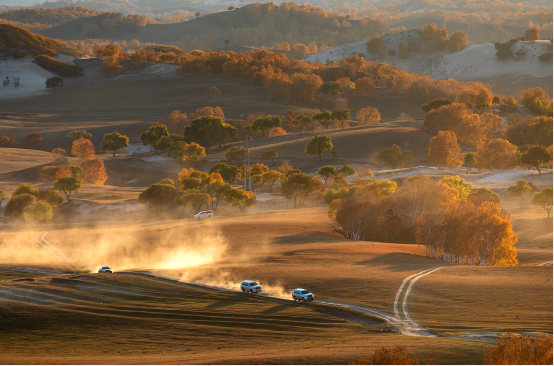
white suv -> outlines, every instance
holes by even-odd
[[[304,289],[298,288],[299,289],[295,289],[292,293],[292,297],[294,301],[313,301],[314,299],[314,295],[310,292],[309,291]]]
[[[98,273],[113,273],[112,269],[110,267],[106,266],[103,266],[99,268]]]
[[[213,218],[213,212],[210,210],[206,211],[203,211],[198,213],[193,217],[197,220],[203,218]]]
[[[254,281],[243,281],[240,286],[242,291],[243,292],[258,293],[262,291],[262,286],[258,284]]]

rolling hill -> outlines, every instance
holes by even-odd
[[[462,81],[476,81],[490,83],[493,87],[495,92],[501,94],[519,94],[524,88],[540,86],[551,93],[552,89],[552,62],[540,62],[538,58],[541,54],[552,52],[552,43],[548,41],[539,41],[519,42],[511,48],[514,53],[521,51],[526,54],[518,59],[511,59],[503,61],[496,58],[496,50],[494,44],[472,45],[456,53],[450,53],[446,51],[431,53],[411,53],[409,59],[402,59],[395,55],[386,54],[384,59],[378,59],[377,54],[368,54],[365,41],[343,45],[308,56],[303,60],[313,62],[330,60],[336,61],[354,54],[364,54],[368,58],[394,65],[411,72],[425,74],[437,79],[445,80],[450,78]],[[411,30],[395,34],[391,34],[383,36],[386,51],[393,50],[397,53],[400,45],[407,46],[409,40],[419,34],[419,30]],[[522,89],[517,92],[517,84]]]

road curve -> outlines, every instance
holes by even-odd
[[[366,306],[335,301],[327,300],[317,300],[313,302],[318,304],[345,308],[367,314],[384,320],[394,326],[402,334],[410,336],[429,337],[436,337],[436,336],[413,320],[409,315],[407,306],[409,295],[415,284],[418,279],[444,267],[433,267],[409,276],[404,279],[396,295],[393,308],[394,313],[391,313]],[[91,264],[72,260],[68,257],[57,247],[46,239],[48,232],[38,233],[34,240],[41,245],[56,258],[61,261],[74,264],[86,265],[90,266]],[[208,285],[200,282],[190,282],[184,281],[180,278],[166,275],[150,271],[137,271],[136,274],[144,274],[177,281],[189,286],[200,286],[217,290],[231,292],[238,292],[238,290]],[[403,292],[402,307],[404,313],[404,317],[400,316],[399,305]],[[260,294],[260,296],[271,297],[277,296],[270,294]]]

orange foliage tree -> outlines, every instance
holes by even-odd
[[[461,155],[461,150],[457,142],[456,134],[450,131],[442,131],[436,136],[431,139],[428,150],[428,161],[430,164],[437,165],[440,167],[458,167],[462,165],[463,161]]]
[[[514,168],[517,162],[516,151],[517,153],[517,146],[512,144],[506,140],[500,139],[495,139],[486,143],[479,147],[475,156],[477,165],[479,168],[490,169],[510,169]]]
[[[71,151],[73,155],[80,157],[84,159],[91,157],[95,155],[95,151],[93,143],[88,139],[84,138],[80,138],[72,142],[72,151]]]
[[[79,164],[83,169],[83,174],[78,177],[80,179],[84,182],[93,184],[98,185],[103,185],[108,178],[105,169],[104,164],[102,159],[100,158],[87,157]]]
[[[359,110],[356,116],[360,125],[371,124],[375,124],[379,123],[381,119],[381,115],[378,110],[378,109],[370,107],[366,107]]]
[[[67,153],[64,149],[60,148],[57,148],[52,151],[51,156],[51,160],[54,165],[63,165],[68,163]]]
[[[553,362],[553,336],[550,334],[538,334],[534,339],[530,336],[517,334],[512,334],[508,333],[500,336],[497,341],[497,345],[491,347],[485,352],[484,364],[489,365],[546,365],[551,365]]]

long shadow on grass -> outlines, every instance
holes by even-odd
[[[288,245],[293,244],[308,244],[316,242],[322,242],[326,243],[331,242],[336,242],[337,238],[324,233],[319,232],[315,231],[310,233],[282,236],[276,238],[271,242],[274,244],[284,244]]]
[[[406,253],[387,253],[379,255],[372,258],[354,263],[354,265],[373,266],[384,266],[386,270],[397,271],[413,270],[422,268],[426,268],[433,265],[446,265],[447,263],[418,255]]]

